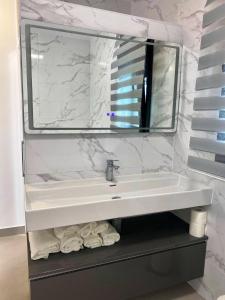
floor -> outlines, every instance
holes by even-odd
[[[25,235],[14,235],[16,236],[2,237],[0,239],[0,300],[29,300],[29,287],[27,278],[28,278],[27,272],[26,245]],[[189,285],[185,284],[166,290],[144,297],[135,300],[201,300],[202,298],[198,295],[195,292]]]

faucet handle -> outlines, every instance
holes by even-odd
[[[116,159],[112,160],[114,159],[110,159],[108,160],[107,161],[107,165],[112,165],[113,167],[114,162],[118,161],[120,161]]]
[[[118,165],[114,165],[113,163],[113,167],[116,171],[117,170],[121,167]],[[113,160],[113,162],[118,162],[120,160]]]
[[[118,161],[120,160],[117,159],[113,160],[113,162],[120,162]]]

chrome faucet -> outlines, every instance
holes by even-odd
[[[106,180],[109,181],[114,181],[114,170],[118,170],[119,168],[119,166],[114,165],[114,162],[119,160],[107,160],[106,175]]]

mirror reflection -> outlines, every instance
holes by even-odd
[[[175,130],[176,122],[176,114],[178,90],[179,47],[174,45],[167,45],[150,39],[146,40],[114,34],[108,34],[77,30],[72,31],[56,28],[25,24],[25,36],[23,48],[23,77],[26,77],[26,90],[27,102],[28,124],[30,130],[42,130],[46,129],[54,131],[61,130],[97,130],[108,129],[115,131],[122,129],[135,129],[141,132],[156,130]]]

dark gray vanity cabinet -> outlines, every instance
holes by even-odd
[[[47,260],[33,261],[29,261],[31,296],[31,300],[59,300],[63,299],[68,300],[106,300],[123,300],[132,299],[165,288],[203,276],[207,238],[197,238],[191,237],[188,233],[188,225],[173,215],[167,213],[140,218],[132,218],[124,221],[121,234],[121,241],[117,244],[111,247],[104,247],[93,250],[86,249],[78,253],[66,255],[60,254],[53,255]]]

